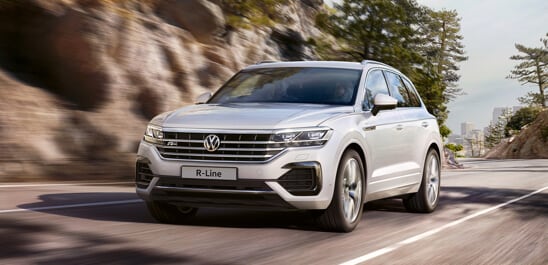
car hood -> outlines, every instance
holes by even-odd
[[[317,126],[326,120],[335,116],[353,112],[353,106],[334,106],[328,105],[306,104],[274,103],[232,103],[230,104],[207,104],[197,105],[181,108],[172,112],[163,114],[153,119],[152,123],[168,128],[214,129],[275,129]]]

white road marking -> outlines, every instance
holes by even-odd
[[[0,214],[7,213],[19,212],[32,211],[38,211],[47,210],[62,209],[82,207],[101,206],[109,205],[128,204],[142,202],[142,200],[140,199],[134,199],[130,200],[111,201],[103,202],[83,203],[66,205],[48,206],[40,207],[22,208],[18,209],[0,210]]]
[[[382,248],[359,257],[353,259],[340,264],[341,265],[352,265],[362,263],[367,261],[398,249],[404,246],[415,242],[433,235],[452,227],[460,224],[474,218],[491,212],[500,208],[524,199],[532,196],[543,191],[548,189],[548,186],[547,186],[540,189],[520,197],[511,200],[501,204],[488,208],[475,213],[456,220],[437,228],[411,237],[397,243],[391,245],[387,247]]]
[[[9,188],[30,187],[40,187],[59,186],[69,186],[90,185],[107,185],[128,184],[132,184],[135,182],[107,182],[99,183],[87,182],[83,182],[81,183],[49,183],[29,184],[10,184],[0,185],[0,188]]]

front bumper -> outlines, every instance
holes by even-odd
[[[230,207],[300,209],[325,209],[329,205],[332,196],[336,167],[328,144],[320,147],[309,147],[289,148],[273,160],[266,163],[203,162],[163,159],[154,145],[141,141],[138,151],[136,177],[137,194],[146,201],[165,201],[176,204],[195,207]],[[238,176],[237,180],[205,180],[185,179],[181,177],[182,166],[209,167],[237,167]]]

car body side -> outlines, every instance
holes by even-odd
[[[421,182],[425,159],[428,151],[433,147],[440,155],[441,142],[435,117],[427,112],[421,98],[421,107],[399,107],[393,110],[380,111],[375,117],[370,111],[361,109],[365,94],[365,82],[368,74],[373,70],[384,70],[395,71],[393,69],[375,65],[364,69],[359,88],[357,99],[354,108],[355,112],[343,116],[339,116],[326,121],[321,124],[333,128],[348,128],[339,134],[344,135],[339,139],[334,135],[331,140],[339,141],[339,145],[333,161],[338,164],[345,150],[351,147],[363,155],[366,175],[366,193],[365,202],[385,198],[398,196],[417,192]],[[389,134],[405,133],[406,130],[413,130],[414,137],[407,139]],[[383,146],[390,146],[392,150],[387,150],[381,159],[377,158],[379,154],[370,151],[383,149]],[[329,197],[332,197],[333,183],[326,183],[330,191]],[[398,146],[388,142],[398,140],[402,143]],[[336,175],[336,166],[327,174]],[[400,123],[404,126],[400,132],[396,128]],[[421,126],[423,122],[428,123],[426,127]],[[405,157],[409,159],[398,160],[398,158]],[[397,72],[403,78],[407,78],[402,74]]]

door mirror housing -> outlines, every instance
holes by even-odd
[[[206,92],[202,94],[201,94],[196,98],[195,103],[196,104],[203,104],[207,102],[211,97],[212,96],[211,92]]]
[[[386,110],[395,109],[397,105],[397,99],[394,98],[388,95],[382,94],[377,94],[374,99],[374,105],[371,111],[374,116],[378,114],[378,112],[382,110]]]

